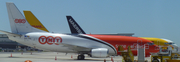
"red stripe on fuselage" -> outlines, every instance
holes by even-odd
[[[154,43],[148,40],[136,37],[124,36],[109,35],[100,35],[86,34],[86,35],[99,39],[108,43],[115,47],[118,55],[121,53],[117,51],[118,49],[118,47],[119,45],[124,46],[122,45],[126,46],[123,48],[126,50],[128,46],[131,46],[135,44],[137,45],[137,42],[143,45],[147,43]],[[155,46],[150,46],[149,50],[152,50],[150,51],[146,51],[146,55],[147,54],[150,52],[157,52],[159,51],[155,50],[154,49]],[[137,49],[136,51],[132,51],[134,55],[137,55]],[[133,49],[133,48],[134,47],[130,48]]]

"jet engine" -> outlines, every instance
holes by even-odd
[[[106,48],[95,48],[97,49],[92,49],[91,52],[91,57],[98,58],[103,58],[108,56],[109,50]]]

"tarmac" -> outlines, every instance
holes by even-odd
[[[0,62],[26,62],[24,61],[29,60],[33,62],[104,62],[104,60],[107,62],[112,62],[112,60],[115,62],[122,62],[122,57],[120,56],[114,56],[106,58],[92,58],[86,55],[85,56],[85,60],[77,60],[77,58],[78,54],[72,53],[67,53],[69,54],[64,53],[50,52],[31,52],[33,53],[29,52],[22,52],[24,53],[20,52],[0,52]],[[150,57],[147,57],[146,60],[150,61]],[[137,59],[137,57],[134,58]]]

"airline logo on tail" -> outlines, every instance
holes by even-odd
[[[38,25],[30,25],[36,28],[46,28],[44,26]]]
[[[33,14],[31,11],[23,11],[27,21],[32,27],[39,29],[44,31],[49,32],[43,25]]]
[[[62,38],[58,36],[55,37],[51,36],[45,37],[47,36],[40,36],[38,40],[40,44],[46,44],[46,43],[50,45],[55,44],[56,45],[60,45],[57,43],[62,43]]]
[[[82,29],[77,23],[71,16],[66,16],[70,29],[72,34],[86,34]]]
[[[24,19],[15,19],[14,22],[17,23],[23,23],[23,24],[27,21]]]
[[[82,32],[79,27],[74,23],[76,22],[73,22],[70,18],[69,21],[76,30],[78,33],[82,33]]]

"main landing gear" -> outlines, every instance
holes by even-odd
[[[84,54],[81,54],[77,56],[77,59],[80,60],[84,60],[85,57]]]

